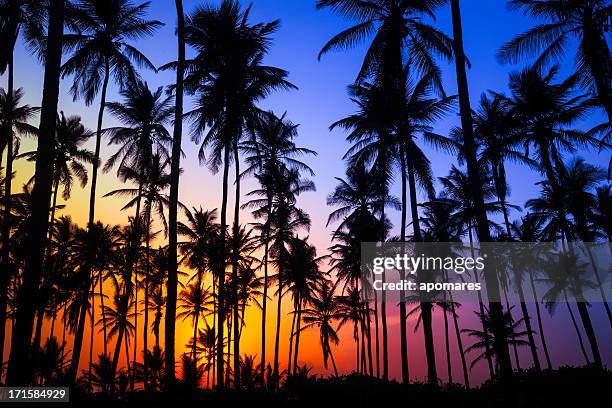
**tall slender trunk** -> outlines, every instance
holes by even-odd
[[[372,359],[371,324],[371,317],[369,303],[366,303],[365,305],[367,312],[365,324],[366,335],[367,347],[367,354],[368,364],[369,376],[373,378],[373,363]]]
[[[107,341],[108,339],[107,335],[106,318],[106,313],[104,308],[104,304],[103,275],[103,271],[100,271],[99,276],[99,290],[101,302],[101,315],[102,319],[103,341],[103,350],[105,358],[108,354],[108,350]]]
[[[533,274],[533,273],[529,272],[530,278],[530,283],[535,306],[536,308],[536,313],[538,324],[538,328],[542,345],[544,351],[548,369],[552,371],[552,366],[545,337],[541,315],[539,302],[537,296]]]
[[[176,82],[174,123],[171,164],[169,207],[169,223],[168,268],[165,326],[165,385],[170,388],[174,386],[176,381],[175,372],[175,345],[176,309],[178,278],[177,266],[177,227],[180,167],[183,121],[183,115],[185,60],[185,21],[182,0],[175,0],[177,23],[178,53],[176,71]]]
[[[233,298],[235,302],[233,313],[234,327],[234,356],[233,360],[234,380],[234,387],[236,390],[240,388],[240,363],[239,310],[238,287],[238,263],[239,255],[238,253],[240,244],[238,239],[240,227],[239,225],[240,207],[240,169],[238,143],[238,139],[236,138],[233,145],[235,168],[235,194],[233,232],[234,230],[232,267],[233,293]]]
[[[88,388],[91,389],[92,371],[93,358],[94,338],[94,329],[95,325],[94,321],[95,311],[95,291],[92,290],[92,301],[91,305],[90,326],[90,337],[89,350],[88,373]]]
[[[467,166],[471,189],[477,220],[478,237],[480,242],[490,242],[491,240],[488,221],[481,186],[481,178],[477,161],[476,148],[474,137],[466,69],[466,62],[463,45],[461,16],[459,0],[451,0],[451,7],[454,41],[455,61],[463,138]],[[489,296],[489,309],[491,316],[494,339],[493,343],[498,361],[501,376],[505,378],[512,375],[512,368],[508,346],[508,341],[504,333],[503,310],[499,297],[499,285],[494,268],[488,268],[485,281],[487,292]]]
[[[221,216],[220,261],[218,268],[218,299],[219,305],[218,309],[217,340],[217,368],[218,388],[224,388],[224,360],[223,356],[224,352],[223,339],[224,333],[225,311],[227,309],[225,297],[225,267],[226,255],[225,246],[227,226],[227,206],[230,146],[226,145],[224,149],[223,190],[222,193]],[[231,346],[228,342],[228,348]]]
[[[269,214],[266,222],[264,240],[265,240],[264,247],[264,274],[262,308],[261,337],[261,364],[260,362],[261,374],[260,384],[263,389],[265,382],[266,358],[266,326],[267,300],[268,278],[269,235]],[[271,200],[268,196],[268,210],[271,205]]]
[[[520,305],[527,333],[530,349],[532,356],[533,364],[536,371],[541,371],[541,367],[538,354],[537,349],[535,342],[534,333],[532,329],[531,320],[528,312],[521,281],[517,280],[516,284],[519,297]]]
[[[292,323],[290,333],[289,340],[289,344],[288,353],[289,351],[287,362],[287,376],[291,375],[292,359],[293,351],[293,347],[295,335],[295,330],[297,314],[297,306],[295,302],[294,303],[294,310],[292,319]]]
[[[279,367],[279,353],[280,333],[281,321],[282,297],[283,285],[284,285],[282,277],[283,271],[282,264],[283,260],[281,259],[279,263],[278,278],[278,289],[277,312],[277,317],[275,333],[274,357],[273,364],[273,375],[272,373],[275,389],[278,385]],[[282,257],[282,247],[279,256]]]
[[[376,378],[380,378],[380,356],[379,333],[379,324],[378,301],[378,295],[377,291],[374,291],[374,303],[375,325],[375,347],[376,369]]]
[[[149,219],[147,222],[147,228],[145,232],[146,236],[145,238],[146,242],[146,255],[145,276],[144,311],[143,334],[143,357],[144,385],[145,389],[148,389],[148,374],[147,370],[148,364],[148,359],[146,358],[148,350],[148,341],[149,319],[149,313],[150,269],[150,226],[151,222],[149,213]]]
[[[300,296],[298,302],[298,307],[296,321],[296,331],[294,356],[293,357],[294,361],[293,365],[294,371],[298,368],[298,356],[300,339],[301,329],[301,318],[302,304],[302,300]]]
[[[49,11],[43,92],[37,152],[38,159],[35,166],[34,185],[32,193],[32,209],[28,227],[29,236],[28,249],[28,256],[25,261],[25,271],[23,283],[18,294],[18,303],[15,327],[12,333],[11,348],[6,381],[9,386],[22,386],[28,384],[32,378],[30,342],[35,311],[35,307],[31,300],[36,298],[42,272],[48,226],[49,208],[52,184],[55,129],[60,82],[64,19],[65,0],[50,0]]]
[[[452,291],[448,291],[449,296],[451,312],[453,318],[453,322],[461,361],[465,387],[468,389],[470,388],[469,375],[467,364],[465,356],[465,352],[462,341],[461,335],[461,331],[459,327],[458,320],[458,316],[452,294]],[[443,271],[444,275],[445,281],[448,281],[448,276],[446,271]],[[482,302],[479,303],[482,305]]]
[[[448,384],[452,384],[453,382],[452,371],[452,367],[450,353],[450,345],[449,328],[448,315],[448,311],[446,307],[444,307],[443,312],[444,324],[445,346],[446,358],[447,362],[447,366]],[[446,302],[446,291],[444,294],[444,302]]]
[[[406,328],[407,322],[405,292],[402,288],[400,292],[400,337],[401,363],[402,383],[409,384],[408,352],[407,349],[407,332]],[[406,160],[404,143],[400,140],[400,156],[401,178],[401,215],[400,236],[402,257],[404,254],[404,243],[406,239],[407,205],[407,177]],[[405,270],[399,269],[400,281],[403,282],[405,278]]]
[[[590,360],[586,351],[580,330],[577,323],[573,312],[571,308],[571,306],[567,298],[567,295],[565,295],[565,303],[573,325],[576,332],[580,347],[583,355],[587,364],[590,364]]]
[[[387,382],[389,378],[388,373],[388,335],[387,324],[386,301],[386,291],[382,291],[381,296],[381,313],[382,335],[383,361],[383,380]],[[386,237],[385,228],[385,204],[383,201],[381,211],[381,217],[382,231],[381,242],[385,242]],[[383,284],[386,283],[386,274],[383,270],[382,276],[381,276]]]
[[[334,371],[336,377],[338,377],[338,372],[334,357],[330,346],[328,342],[327,346],[329,355],[332,362],[332,364]]]
[[[91,234],[95,219],[95,208],[97,181],[99,162],[104,111],[106,102],[107,90],[110,77],[110,68],[107,61],[105,64],[105,74],[101,92],[101,96],[97,122],[96,141],[92,173],[92,183],[90,193],[89,208],[88,229]],[[69,377],[71,381],[75,381],[77,376],[86,318],[87,312],[86,308],[82,307],[80,313],[78,324],[73,343],[73,353],[69,373]],[[87,297],[89,296],[89,289],[91,285],[90,278],[90,273],[86,270],[84,277],[82,299],[81,305],[86,304]]]
[[[601,355],[599,349],[597,340],[592,323],[588,309],[587,303],[582,299],[577,299],[577,306],[590,347],[595,366],[601,370],[603,366]]]

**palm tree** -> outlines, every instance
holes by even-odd
[[[363,354],[365,350],[363,342],[364,320],[370,312],[368,304],[362,300],[362,296],[358,287],[351,285],[345,288],[344,293],[338,297],[338,308],[339,320],[338,330],[348,323],[353,323],[353,338],[356,344],[356,372],[361,373],[365,367],[365,359]],[[359,328],[362,332],[361,349],[360,345]]]
[[[297,135],[297,126],[286,119],[284,114],[279,118],[271,112],[266,112],[256,121],[255,125],[251,130],[252,136],[243,142],[240,147],[246,156],[245,160],[247,165],[242,176],[254,174],[261,187],[247,194],[250,196],[259,196],[263,199],[254,199],[244,204],[241,208],[251,208],[253,216],[257,219],[263,219],[259,227],[261,231],[260,240],[264,248],[263,260],[264,278],[263,286],[261,346],[261,367],[265,367],[266,361],[266,330],[268,275],[272,202],[275,189],[275,181],[284,169],[294,169],[301,170],[313,175],[312,169],[297,158],[307,154],[317,155],[314,151],[296,146],[294,139]],[[264,370],[261,370],[261,385],[263,388],[264,376]]]
[[[112,360],[112,371],[117,373],[117,365],[121,349],[123,339],[125,336],[125,345],[128,368],[129,370],[129,356],[127,352],[130,339],[134,334],[136,329],[132,321],[135,316],[133,311],[134,302],[130,292],[126,292],[118,283],[114,285],[113,306],[105,306],[104,311],[106,316],[105,321],[99,320],[96,324],[102,326],[101,330],[106,329],[108,332],[109,339],[117,335],[117,339]],[[125,286],[130,283],[124,281],[121,285]]]
[[[508,97],[496,94],[506,103],[522,125],[520,131],[521,142],[526,146],[533,146],[535,150],[535,161],[541,164],[541,169],[551,183],[556,184],[563,169],[563,163],[562,152],[567,151],[573,152],[577,146],[582,147],[598,145],[598,141],[587,133],[567,128],[588,114],[592,108],[592,104],[585,95],[576,94],[574,90],[577,84],[577,77],[571,77],[557,84],[552,83],[558,74],[558,67],[554,67],[547,71],[543,71],[531,66],[519,73],[510,74],[509,85],[512,95]]]
[[[582,86],[591,90],[597,94],[598,102],[606,111],[609,121],[612,121],[612,90],[610,85],[612,78],[610,52],[606,37],[612,15],[608,2],[604,0],[574,1],[563,2],[527,0],[513,0],[508,3],[510,10],[518,10],[531,17],[546,21],[522,33],[503,45],[497,55],[503,63],[516,63],[523,59],[538,56],[535,62],[536,66],[543,67],[552,62],[559,62],[565,55],[565,48],[572,37],[578,40],[575,61],[576,74]]]
[[[51,206],[52,210],[51,215],[49,231],[51,232],[53,228],[55,217],[55,211],[57,207],[57,201],[60,184],[63,189],[62,198],[66,201],[70,198],[73,184],[75,177],[78,181],[83,189],[86,186],[88,179],[87,171],[83,163],[93,163],[93,153],[81,147],[93,134],[83,126],[80,116],[72,116],[66,117],[62,111],[57,118],[57,125],[55,143],[55,148],[53,194]],[[19,157],[35,162],[37,158],[36,151],[22,153]]]
[[[103,2],[92,0],[80,0],[72,22],[78,29],[78,33],[71,37],[71,47],[74,51],[62,66],[62,77],[75,76],[70,91],[74,99],[83,98],[87,106],[91,105],[100,92],[100,103],[97,121],[96,136],[89,206],[88,226],[94,225],[96,193],[103,122],[108,86],[112,76],[122,90],[126,84],[136,82],[138,78],[133,62],[140,66],[156,70],[149,60],[137,49],[126,41],[151,36],[162,23],[158,21],[147,21],[145,17],[149,2],[136,6],[129,0],[114,0]],[[74,341],[71,371],[75,377],[79,361],[84,327],[85,314],[84,310],[81,314],[82,323],[80,323]]]
[[[186,90],[197,95],[195,108],[185,115],[194,121],[193,127],[194,141],[201,142],[200,161],[206,161],[205,150],[210,147],[211,153],[207,161],[210,168],[216,173],[223,166],[223,191],[221,207],[221,240],[225,239],[227,224],[227,208],[229,165],[233,159],[236,166],[236,195],[239,199],[240,190],[237,146],[245,131],[259,113],[256,103],[276,89],[296,88],[286,80],[287,72],[278,68],[262,65],[262,60],[269,48],[271,35],[276,31],[279,25],[278,21],[262,24],[250,25],[248,21],[250,8],[242,12],[237,1],[224,0],[218,8],[200,7],[188,18],[186,29],[186,42],[198,51],[195,58],[187,62]],[[225,276],[220,272],[218,296],[221,305],[225,301]],[[239,353],[234,350],[234,381],[239,385]],[[218,346],[217,374],[219,378],[223,378],[222,347]],[[222,342],[224,326],[222,314],[219,314],[218,342]],[[238,214],[240,203],[238,198],[235,203],[234,230],[239,226]],[[233,259],[233,274],[237,274],[236,263]],[[233,346],[238,349],[238,342]],[[223,242],[220,247],[224,250]]]
[[[320,282],[324,278],[319,269],[322,258],[317,256],[315,248],[307,243],[307,240],[296,236],[287,242],[287,256],[284,260],[283,270],[285,275],[283,279],[286,287],[286,292],[291,294],[294,308],[293,315],[293,322],[290,339],[288,370],[287,370],[290,375],[292,365],[291,356],[293,351],[293,368],[297,367],[302,318],[302,310],[305,304],[309,302],[314,293],[318,290]],[[293,346],[296,348],[292,350]]]
[[[31,357],[30,342],[35,312],[35,308],[31,300],[35,297],[43,270],[43,258],[45,251],[45,241],[48,230],[48,219],[52,185],[55,128],[59,91],[61,61],[64,36],[64,13],[66,6],[66,0],[50,0],[48,9],[46,37],[44,50],[40,49],[40,54],[45,56],[44,61],[45,69],[37,154],[41,159],[36,162],[34,187],[32,191],[33,203],[29,226],[30,236],[27,244],[30,255],[25,259],[25,277],[19,292],[18,306],[12,338],[6,384],[13,385],[29,383]]]
[[[310,300],[308,306],[302,310],[304,325],[301,329],[303,331],[313,328],[318,328],[321,347],[323,355],[323,359],[325,370],[328,366],[328,359],[331,358],[335,376],[338,376],[338,372],[331,348],[331,344],[339,345],[339,338],[336,330],[333,326],[334,321],[342,318],[339,309],[338,299],[335,294],[337,283],[332,285],[329,281],[325,280],[320,283],[319,289]]]
[[[18,89],[10,95],[4,89],[0,88],[0,153],[7,147],[4,183],[2,230],[2,247],[0,254],[3,272],[0,276],[0,353],[4,352],[5,329],[9,278],[8,273],[10,265],[9,253],[11,226],[11,219],[13,159],[19,144],[18,135],[36,135],[37,129],[28,123],[38,113],[40,109],[20,104],[23,94],[22,89]],[[0,369],[1,377],[2,369]]]
[[[184,320],[191,319],[193,325],[192,356],[193,361],[197,361],[196,348],[199,318],[205,316],[209,311],[207,307],[208,299],[210,295],[207,290],[202,287],[202,283],[198,280],[185,288],[179,295],[179,306],[177,310],[177,317]]]
[[[489,311],[485,308],[485,315],[475,311],[484,328],[483,330],[471,329],[463,329],[461,333],[465,333],[470,337],[475,338],[475,343],[466,349],[466,352],[477,351],[479,353],[470,364],[471,369],[480,361],[488,356],[494,358],[499,370],[500,358],[493,344],[493,327],[494,323]],[[510,311],[504,312],[504,331],[506,339],[510,345],[525,346],[530,343],[522,338],[526,336],[526,331],[520,331],[520,328],[523,323],[523,319],[516,321],[512,318]]]

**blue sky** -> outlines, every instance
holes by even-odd
[[[304,195],[299,202],[313,217],[312,237],[321,249],[327,247],[330,229],[324,226],[329,211],[324,200],[336,183],[334,177],[344,177],[344,165],[341,159],[348,147],[341,129],[330,132],[328,128],[331,123],[351,113],[354,108],[347,95],[346,88],[354,79],[365,52],[366,42],[349,51],[329,53],[320,61],[316,60],[318,52],[328,39],[352,23],[325,10],[316,11],[314,0],[253,0],[250,22],[269,21],[278,18],[281,24],[265,63],[285,69],[290,73],[289,78],[300,90],[274,93],[260,105],[281,114],[286,111],[289,118],[300,126],[298,144],[318,151],[318,156],[307,160],[316,173],[317,192]],[[506,92],[507,75],[510,70],[521,68],[499,65],[494,54],[504,42],[532,26],[534,22],[517,13],[508,11],[503,0],[463,0],[462,5],[465,49],[472,66],[468,73],[472,105],[476,105],[481,94],[489,89]],[[187,204],[213,208],[219,206],[220,177],[199,166],[197,160],[197,147],[185,134],[183,146],[188,158],[181,163],[185,170],[181,183],[181,200]],[[153,0],[150,10],[150,17],[166,23],[154,36],[138,42],[138,46],[157,67],[175,58],[176,52],[174,2],[169,0]],[[43,70],[23,47],[18,47],[16,58],[16,83],[26,89],[26,100],[33,105],[39,105]],[[513,187],[510,200],[519,206],[538,192],[534,183],[540,179],[539,175],[524,168],[508,164],[509,182]],[[67,93],[71,81],[68,77],[63,81],[60,107],[68,113],[82,115],[88,127],[94,127],[97,110],[96,104],[87,108],[79,101],[75,103]],[[426,146],[436,176],[444,176],[455,159]],[[100,200],[100,216],[107,222],[123,222],[117,216],[121,204],[108,199]],[[164,86],[174,82],[173,73],[156,73],[143,71],[143,76],[152,87]],[[450,8],[446,6],[440,9],[433,24],[447,34],[451,34]],[[442,63],[445,91],[449,94],[456,94],[454,65]],[[453,112],[435,126],[435,131],[445,135],[458,121],[457,114]],[[607,164],[609,153],[600,154],[580,153],[591,162],[603,165]],[[561,78],[568,74],[573,61],[573,49],[570,49],[561,73]],[[579,127],[586,129],[604,120],[599,112]],[[118,183],[112,174],[102,176],[102,185],[114,186]],[[185,0],[185,10],[189,12],[202,1],[197,0]],[[117,86],[111,85],[109,100],[118,100]],[[102,155],[107,158],[115,149],[104,146]],[[110,126],[116,123],[108,114],[104,126]],[[247,191],[254,185],[248,181],[243,191]],[[74,194],[86,196],[85,190]]]

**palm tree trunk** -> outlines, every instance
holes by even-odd
[[[338,372],[334,357],[330,347],[329,342],[327,346],[329,355],[332,362],[332,364],[334,371],[336,377],[338,377]]]
[[[604,291],[604,287],[598,269],[597,264],[595,260],[591,249],[588,243],[585,243],[584,245],[587,251],[593,271],[595,276],[602,301],[611,327],[612,327],[612,313],[609,306],[607,298]]]
[[[12,333],[11,347],[6,382],[8,386],[28,384],[32,378],[30,341],[32,332],[35,310],[32,300],[36,298],[42,272],[48,226],[49,207],[52,185],[55,128],[60,82],[64,19],[65,0],[52,0],[49,4],[49,12],[45,59],[45,68],[37,153],[38,159],[35,166],[34,187],[32,193],[32,211],[28,226],[29,235],[28,250],[29,257],[26,257],[24,279],[18,295],[18,303],[15,327]]]
[[[220,260],[221,264],[218,267],[218,298],[219,306],[218,310],[217,345],[217,370],[218,386],[224,388],[224,360],[223,356],[224,350],[223,344],[225,312],[226,308],[225,301],[225,262],[226,258],[225,249],[225,241],[227,225],[227,209],[228,185],[230,147],[226,145],[224,149],[223,189],[222,193],[221,218]]]
[[[376,369],[376,378],[380,378],[380,357],[379,334],[379,324],[378,301],[378,295],[377,291],[374,291],[374,303],[375,325],[375,347]]]
[[[238,280],[238,273],[239,243],[238,239],[240,226],[239,227],[240,205],[240,169],[238,143],[237,137],[233,145],[235,168],[235,192],[234,215],[234,240],[233,257],[232,261],[233,297],[235,301],[233,318],[234,322],[234,356],[233,360],[234,378],[234,387],[237,391],[240,387],[240,347],[239,328],[240,330],[239,319]]]
[[[282,265],[282,259],[279,263],[278,278],[278,289],[277,312],[277,316],[275,338],[274,354],[273,367],[273,375],[272,373],[275,389],[278,384],[279,368],[279,351],[280,333],[281,321],[282,295],[283,287],[282,272],[283,274],[281,263]],[[282,256],[282,253],[278,256]]]
[[[295,347],[294,355],[293,357],[294,361],[293,365],[294,371],[299,367],[298,364],[298,355],[300,338],[301,330],[301,319],[302,303],[301,296],[298,301],[297,320],[296,328]]]
[[[95,293],[92,289],[91,317],[90,315],[90,330],[91,328],[90,335],[89,353],[88,372],[88,389],[91,389],[92,371],[93,358],[94,336],[94,331],[95,325],[94,321],[95,311]]]
[[[101,302],[101,313],[103,328],[102,326],[103,332],[103,348],[104,356],[106,357],[108,353],[107,344],[108,336],[107,338],[106,315],[104,305],[103,277],[103,273],[104,272],[100,271],[99,276],[99,291]]]
[[[407,323],[405,295],[403,288],[400,292],[400,339],[401,361],[402,384],[409,384],[408,354],[407,347],[407,332],[406,327]],[[404,254],[404,243],[406,239],[407,197],[407,176],[405,151],[403,142],[400,142],[401,192],[401,212],[400,239],[402,247],[402,257]],[[399,269],[400,281],[404,282],[405,276],[405,270]]]
[[[369,303],[366,303],[366,307],[368,312],[366,318],[365,325],[367,345],[367,352],[368,364],[369,376],[373,378],[373,363],[372,359],[371,324],[371,316],[369,312],[370,310]]]
[[[541,315],[539,302],[537,296],[533,275],[530,270],[529,274],[532,292],[535,305],[539,332],[542,345],[544,351],[548,369],[552,371],[552,366],[545,337]]]
[[[261,369],[261,375],[260,384],[263,389],[265,381],[266,355],[266,324],[267,302],[268,276],[269,237],[269,226],[268,221],[270,217],[269,213],[266,222],[264,240],[265,240],[264,247],[264,280],[262,305],[261,338],[261,361],[260,365]],[[271,205],[271,200],[268,196],[268,210]]]
[[[600,369],[603,369],[603,365],[596,337],[586,302],[582,299],[577,299],[577,305],[580,316],[590,345],[593,358],[595,366]]]
[[[453,384],[452,371],[452,367],[450,355],[450,344],[449,331],[448,312],[445,306],[443,310],[444,324],[445,342],[445,346],[447,365],[448,380],[448,384]],[[446,298],[446,293],[444,294],[445,298]]]
[[[382,291],[381,296],[381,314],[382,336],[383,362],[383,380],[388,382],[388,340],[386,304],[386,291]],[[381,217],[380,215],[381,233],[380,242],[384,243],[386,239],[385,216],[385,199],[387,192],[385,188],[383,194],[381,202]],[[384,271],[381,275],[382,283],[386,283],[386,275]]]
[[[519,297],[520,304],[523,317],[525,324],[526,332],[527,330],[528,339],[534,365],[534,367],[538,372],[541,371],[541,367],[538,355],[532,328],[531,323],[531,319],[528,312],[526,304],[521,281],[517,280],[516,285]]]
[[[293,346],[295,334],[295,330],[296,318],[297,313],[296,310],[297,308],[294,304],[294,311],[292,319],[292,323],[290,332],[289,343],[289,349],[288,347],[289,353],[287,363],[287,375],[291,375],[292,360],[293,350]]]
[[[165,325],[165,382],[167,387],[173,387],[176,380],[174,368],[175,364],[175,345],[176,309],[178,278],[177,266],[177,227],[181,148],[183,125],[183,115],[185,59],[185,23],[182,0],[175,0],[177,20],[178,54],[176,70],[175,106],[170,183],[169,208],[169,234],[167,291]]]
[[[583,340],[573,312],[571,308],[570,304],[567,298],[567,295],[565,295],[566,304],[570,318],[572,322],[577,335],[580,347],[584,357],[587,364],[590,364],[590,360],[584,346]]]
[[[458,320],[458,316],[452,294],[452,291],[449,291],[449,296],[451,312],[453,318],[454,328],[461,360],[464,379],[464,384],[467,389],[471,388],[470,387],[469,376],[468,369],[465,356],[465,349],[464,351],[461,335],[461,331],[459,327]],[[446,271],[443,271],[444,275],[445,281],[448,281],[448,276]],[[482,305],[482,302],[479,303]]]
[[[148,362],[146,357],[148,349],[149,311],[149,297],[150,263],[150,218],[147,223],[146,238],[146,257],[145,276],[144,311],[143,334],[143,359],[144,385],[145,389],[148,389],[148,374],[147,370]]]
[[[477,161],[476,148],[474,137],[466,69],[466,62],[463,45],[461,16],[459,0],[451,0],[451,9],[453,30],[455,61],[463,138],[468,174],[477,220],[478,237],[480,242],[490,242],[491,240],[488,221],[481,186],[481,178]],[[492,320],[492,329],[494,336],[494,345],[502,377],[512,376],[512,369],[507,338],[505,337],[503,323],[503,309],[500,301],[489,301],[489,309]],[[492,268],[488,268],[485,281],[487,291],[490,299],[499,299],[499,285],[496,274]]]

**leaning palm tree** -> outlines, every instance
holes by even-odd
[[[524,14],[545,22],[517,36],[502,46],[498,53],[498,58],[504,63],[516,63],[524,59],[537,56],[535,66],[543,67],[552,62],[558,62],[566,55],[566,48],[573,37],[578,40],[575,61],[575,70],[581,85],[597,94],[599,104],[605,109],[609,121],[612,121],[612,73],[610,51],[606,36],[609,30],[612,13],[607,0],[571,1],[559,1],[513,0],[509,2],[509,9],[520,11]]]
[[[188,19],[186,30],[186,42],[196,49],[197,53],[194,59],[187,62],[186,90],[196,95],[196,107],[185,115],[194,121],[193,130],[194,140],[202,143],[200,150],[200,161],[207,161],[210,168],[216,172],[223,166],[223,191],[220,215],[222,241],[226,236],[229,165],[232,159],[236,166],[236,191],[239,198],[238,144],[248,126],[260,112],[255,104],[274,90],[296,88],[286,80],[287,72],[278,68],[262,65],[262,60],[269,49],[271,35],[278,29],[278,22],[252,25],[248,22],[249,10],[242,12],[237,1],[224,0],[218,8],[200,6]],[[219,302],[223,304],[225,296],[224,274],[219,274],[218,290]],[[223,378],[222,348],[218,347],[217,375]],[[220,313],[218,342],[223,338],[224,318]],[[239,372],[239,353],[234,352],[234,370]],[[240,204],[237,198],[235,212],[237,216]],[[205,156],[206,148],[211,150],[210,158]],[[239,373],[235,373],[235,381],[239,384]],[[235,215],[234,224],[235,229],[239,221]],[[235,262],[232,270],[236,271]]]
[[[337,332],[333,325],[334,321],[338,320],[342,318],[339,308],[338,299],[335,294],[337,283],[333,284],[327,280],[320,283],[319,289],[316,293],[310,300],[308,307],[302,310],[304,325],[301,329],[303,331],[313,328],[318,328],[321,347],[323,355],[323,359],[325,370],[328,366],[328,359],[331,358],[335,376],[338,376],[338,372],[331,348],[331,344],[339,345],[339,338]]]
[[[88,225],[93,225],[95,218],[95,206],[102,131],[108,86],[112,76],[121,89],[128,83],[134,83],[138,78],[134,64],[156,70],[150,61],[137,49],[126,41],[138,39],[152,35],[162,23],[158,21],[150,21],[145,18],[149,2],[135,6],[131,0],[113,0],[102,2],[91,0],[79,0],[77,9],[71,23],[79,30],[71,40],[72,55],[62,65],[62,77],[75,76],[70,91],[74,99],[83,98],[87,106],[91,105],[100,92],[100,101],[96,131],[96,138],[89,205]],[[74,339],[73,353],[74,357],[71,364],[71,371],[76,373],[81,352],[84,324],[80,324]],[[81,314],[84,322],[85,312]]]
[[[2,224],[2,243],[0,251],[0,260],[4,272],[0,275],[0,354],[4,351],[5,330],[9,276],[7,272],[10,264],[9,253],[11,226],[11,211],[12,197],[11,192],[12,186],[13,162],[16,151],[19,145],[19,135],[33,135],[37,134],[37,129],[29,123],[40,109],[21,104],[23,93],[22,89],[7,92],[0,87],[0,153],[6,148],[6,155],[5,176],[3,180],[4,186]]]

